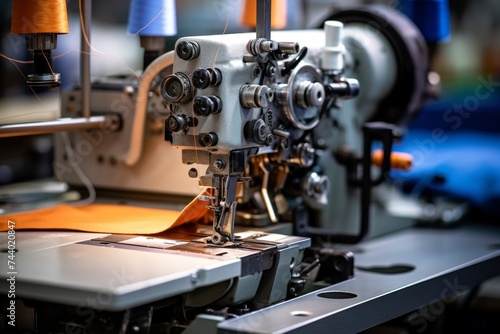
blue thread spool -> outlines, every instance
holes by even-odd
[[[421,31],[427,42],[437,42],[447,40],[450,35],[450,20],[449,15],[448,0],[404,0],[402,3],[402,10],[415,24]]]
[[[132,34],[137,34],[141,36],[172,36],[177,34],[176,15],[175,0],[132,0],[130,6],[129,17],[128,32]]]

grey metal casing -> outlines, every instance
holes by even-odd
[[[58,179],[74,185],[81,185],[82,182],[75,171],[75,166],[80,167],[94,187],[127,191],[177,195],[196,196],[200,191],[197,180],[187,177],[190,167],[182,164],[181,152],[171,147],[170,143],[164,141],[162,128],[152,131],[147,124],[144,130],[144,145],[142,157],[135,166],[129,166],[118,159],[127,152],[136,100],[135,95],[124,92],[124,88],[131,83],[124,82],[114,89],[103,89],[93,88],[91,98],[91,109],[93,113],[116,113],[121,116],[123,123],[123,129],[119,132],[111,133],[105,129],[100,129],[74,132],[69,134],[76,157],[75,161],[68,160],[64,143],[59,135],[55,134],[55,160],[53,164],[55,174]],[[63,92],[62,101],[62,108],[66,116],[73,116],[79,114],[80,94],[78,90]],[[150,97],[148,110],[162,111],[163,104],[160,98],[154,96]]]

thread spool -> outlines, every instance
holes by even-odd
[[[401,4],[402,10],[415,24],[420,30],[427,41],[433,43],[448,40],[450,35],[450,14],[448,0],[403,0]]]
[[[25,34],[27,49],[33,51],[33,64],[34,74],[27,75],[27,83],[32,86],[60,87],[60,73],[55,73],[52,69],[52,58],[51,51],[57,47],[57,34],[65,34],[69,33],[69,28],[66,4],[66,0],[14,0],[12,13],[11,30],[12,34]]]
[[[287,21],[287,0],[271,0],[271,27],[274,29],[281,29],[286,27]],[[241,21],[242,25],[250,27],[256,27],[256,10],[257,0],[246,0],[243,11],[242,19]]]
[[[12,34],[65,34],[69,33],[69,28],[66,4],[66,0],[14,0],[13,5],[11,27]]]
[[[132,34],[137,34],[141,36],[172,36],[177,34],[176,15],[175,0],[132,0],[129,12],[129,17],[128,32]]]

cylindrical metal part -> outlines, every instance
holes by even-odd
[[[92,10],[91,1],[82,1],[82,6],[81,13],[82,17],[81,44],[80,66],[81,80],[81,87],[82,113],[84,117],[89,118],[91,111],[90,103],[91,93],[91,65],[90,60],[91,54],[90,50],[91,40],[91,34]]]
[[[265,85],[247,84],[249,85],[243,85],[240,90],[240,103],[242,107],[247,108],[254,108],[267,107],[274,97],[272,89]]]
[[[190,101],[192,98],[194,93],[191,84],[187,75],[181,72],[176,72],[176,73],[169,75],[162,80],[160,87],[161,95],[167,102],[176,104],[177,103],[184,103]]]
[[[324,88],[322,84],[317,82],[304,81],[299,84],[295,93],[295,100],[298,105],[304,108],[316,107],[320,107],[323,103],[325,98],[325,92]]]
[[[328,177],[324,175],[320,175],[312,171],[305,179],[303,184],[303,188],[308,196],[314,198],[320,198],[329,192],[330,186],[330,182]]]
[[[300,47],[299,43],[295,42],[278,42],[278,50],[283,53],[288,54],[296,54],[299,52],[300,48]]]
[[[276,101],[281,105],[286,105],[288,102],[289,97],[289,93],[288,84],[278,84],[275,89],[275,91]]]
[[[258,120],[253,120],[246,123],[244,127],[244,134],[246,139],[250,141],[254,142],[260,145],[266,145],[269,134],[267,127],[263,119],[256,119]]]
[[[57,34],[52,34],[46,33],[48,34],[26,34],[25,36],[26,42],[26,46],[28,50],[53,50],[57,48]]]
[[[290,163],[293,163],[298,165],[301,167],[309,167],[313,165],[314,161],[315,153],[315,149],[308,143],[299,143],[295,149],[292,158],[290,159]]]
[[[67,131],[74,131],[87,129],[104,128],[111,131],[117,131],[120,127],[120,119],[116,116],[94,116],[89,118],[71,118],[40,122],[0,125],[0,138],[51,133]]]
[[[328,84],[328,93],[336,97],[343,98],[350,98],[358,96],[360,88],[359,81],[356,79],[350,78],[346,78],[341,81]]]

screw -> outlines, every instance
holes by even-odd
[[[272,134],[268,134],[266,138],[266,145],[270,145],[273,141],[274,140],[274,136]]]
[[[274,76],[276,72],[276,70],[275,66],[269,63],[267,67],[266,68],[266,75],[270,77]]]
[[[213,163],[213,167],[218,170],[223,170],[225,168],[226,164],[225,160],[223,159],[216,159]]]
[[[197,272],[195,272],[191,274],[190,278],[192,283],[194,284],[198,281],[198,277]]]
[[[216,133],[212,132],[208,133],[205,133],[201,135],[199,140],[202,147],[214,146],[217,145],[218,139],[218,137]]]
[[[252,71],[252,76],[255,77],[259,77],[261,74],[261,70],[260,65],[259,67],[258,65],[254,67]]]

